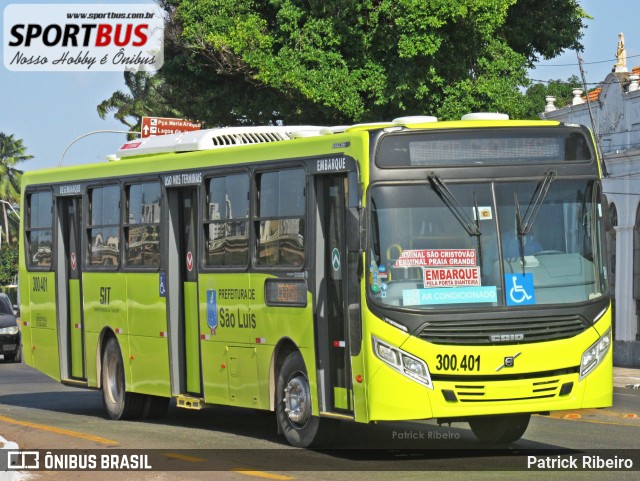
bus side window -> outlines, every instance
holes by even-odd
[[[257,176],[258,200],[257,218],[255,220],[255,229],[257,237],[257,265],[267,267],[276,267],[285,266],[300,267],[304,266],[305,198],[305,187],[306,177],[303,169],[289,169],[276,172],[265,172]]]
[[[161,196],[159,181],[127,185],[127,210],[125,218],[124,234],[126,242],[125,251],[125,261],[128,266],[145,267],[160,267],[160,225],[161,213],[160,200]]]
[[[89,190],[89,226],[87,230],[88,237],[87,266],[95,267],[102,266],[118,266],[120,255],[120,185],[109,185],[102,187],[96,187]]]
[[[27,256],[27,263],[30,267],[41,268],[50,268],[52,260],[53,204],[52,194],[49,190],[48,191],[35,192],[27,196],[27,219],[25,231],[28,245]]]
[[[207,198],[205,228],[205,247],[206,251],[205,262],[209,267],[236,266],[246,267],[249,259],[249,232],[248,227],[249,205],[249,175],[245,173],[209,178],[207,184]]]

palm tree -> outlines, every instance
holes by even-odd
[[[162,81],[159,76],[151,75],[144,71],[133,72],[125,70],[124,75],[125,84],[130,93],[126,93],[119,90],[113,93],[110,98],[101,102],[96,108],[101,119],[105,119],[109,112],[115,112],[114,117],[127,126],[131,132],[139,132],[141,128],[141,120],[143,116],[181,116],[179,112],[167,106],[166,102],[161,92],[162,86]],[[135,135],[131,134],[128,139],[134,139]]]
[[[23,144],[21,139],[15,139],[13,134],[6,134],[0,131],[0,200],[5,201],[1,203],[4,221],[5,235],[8,243],[10,243],[9,226],[7,207],[6,202],[12,205],[20,201],[20,186],[22,171],[15,167],[20,163],[33,158],[33,156],[26,154],[26,148]]]

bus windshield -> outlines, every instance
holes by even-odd
[[[556,180],[547,183],[544,196],[538,196],[542,179],[529,181],[472,183],[434,182],[406,185],[389,184],[374,186],[371,190],[371,221],[368,290],[374,301],[383,305],[416,309],[448,309],[452,308],[504,306],[514,307],[582,302],[601,297],[606,293],[606,273],[602,258],[601,235],[593,218],[601,215],[599,185],[593,180]],[[533,209],[538,209],[535,216],[528,216],[526,233],[522,228],[522,219]]]

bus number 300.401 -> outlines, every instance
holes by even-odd
[[[463,355],[459,364],[458,362],[458,358],[455,354],[451,355],[446,354],[444,355],[438,354],[436,357],[437,361],[436,370],[453,371],[480,371],[480,355]]]

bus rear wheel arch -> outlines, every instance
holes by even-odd
[[[128,392],[126,390],[124,367],[120,346],[116,337],[109,337],[105,344],[102,361],[102,393],[103,403],[110,418],[115,420],[140,418],[144,412],[146,400],[144,396],[139,394]]]
[[[510,414],[508,415],[497,415],[473,417],[468,419],[469,424],[473,433],[480,441],[490,444],[508,444],[516,441],[522,437],[528,426],[532,414]]]
[[[295,351],[288,354],[278,372],[276,387],[276,403],[275,410],[279,429],[290,444],[296,447],[310,447],[316,440],[320,424],[320,418],[312,415],[312,402],[310,386],[304,361],[299,351]]]

